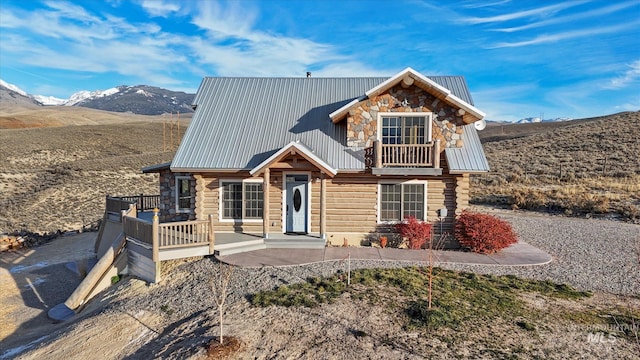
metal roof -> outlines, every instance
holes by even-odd
[[[347,147],[346,122],[335,124],[329,119],[329,114],[362,95],[367,91],[388,79],[383,77],[351,78],[254,78],[232,77],[205,77],[202,82],[194,99],[195,111],[190,124],[171,164],[172,171],[249,170],[257,166],[289,143],[298,141],[306,145],[318,157],[337,170],[364,170],[364,148]],[[463,77],[454,76],[434,76],[429,78],[451,90],[454,95],[471,104],[472,100]]]
[[[463,147],[459,148],[446,148],[445,153],[450,173],[489,172],[489,165],[487,160],[480,140],[474,125],[464,125],[462,137],[463,143]]]
[[[149,166],[141,168],[142,173],[153,173],[158,172],[161,170],[170,169],[171,162],[165,162],[167,163],[163,163]]]

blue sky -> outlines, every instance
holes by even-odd
[[[168,0],[46,1],[0,0],[0,78],[30,93],[65,98],[80,90],[101,90],[116,86],[145,84],[195,93],[203,76],[304,76],[307,70],[317,77],[370,76],[390,76],[409,66],[426,75],[464,75],[469,85],[476,105],[491,120],[512,120],[544,114],[545,118],[566,117],[579,118],[640,109],[640,1],[520,1],[512,0],[424,1],[319,1],[287,0],[245,1],[172,1]]]

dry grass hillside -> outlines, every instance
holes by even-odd
[[[56,127],[74,125],[95,125],[118,124],[126,123],[134,121],[148,121],[151,119],[158,121],[162,120],[161,116],[152,117],[127,113],[118,113],[79,107],[57,106],[31,106],[23,104],[18,105],[12,104],[8,104],[4,101],[0,103],[0,129],[40,128],[41,127]],[[189,119],[192,114],[188,114]]]
[[[65,107],[43,107],[35,109],[14,108],[0,110],[0,123],[9,124],[10,120],[22,124],[14,129],[0,129],[0,233],[24,230],[39,233],[75,230],[94,223],[101,218],[105,194],[128,195],[157,192],[156,175],[140,174],[141,167],[172,160],[173,152],[163,152],[163,133],[162,118]],[[473,177],[472,202],[504,205],[516,208],[563,212],[568,214],[601,213],[615,213],[638,221],[640,200],[640,142],[640,112],[617,114],[600,118],[560,123],[516,125],[506,125],[499,130],[489,128],[480,133],[493,172]],[[55,127],[37,128],[22,128],[42,125]],[[185,121],[181,127],[181,135],[187,126]],[[87,126],[70,126],[81,123]]]
[[[505,205],[520,209],[541,210],[571,214],[603,214],[618,215],[626,219],[638,221],[640,214],[640,112],[625,112],[602,117],[558,123],[519,124],[490,127],[480,133],[491,168],[491,173],[473,177],[472,202]]]
[[[102,216],[104,209],[104,198],[105,194],[128,195],[158,192],[156,176],[139,172],[142,167],[171,160],[174,152],[163,152],[163,124],[160,118],[140,117],[152,120],[140,122],[129,122],[121,116],[117,124],[0,130],[0,210],[0,233],[21,230],[39,233],[46,233],[78,229],[96,222]],[[183,134],[186,124],[181,127]],[[119,115],[111,114],[115,119]],[[174,147],[178,147],[176,138]]]

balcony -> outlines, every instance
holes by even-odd
[[[425,144],[384,144],[380,141],[374,142],[374,146],[365,149],[365,164],[366,168],[371,170],[374,175],[442,175],[442,170],[440,167],[440,142],[438,140]]]

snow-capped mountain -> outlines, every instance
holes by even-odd
[[[513,124],[524,124],[533,123],[550,122],[569,121],[574,119],[566,117],[561,117],[549,119],[542,119],[538,117],[530,117],[526,118],[523,118],[519,120],[515,121],[498,120],[494,120],[488,119],[485,121],[494,123]]]
[[[62,99],[51,96],[35,95],[30,95],[30,97],[38,102],[43,105],[48,106],[56,106],[65,105],[67,101],[66,99]]]
[[[521,123],[519,124],[530,123],[553,122],[564,121],[568,121],[572,119],[565,117],[554,118],[550,119],[542,119],[539,117],[530,117],[528,118],[524,118],[517,121],[514,123]]]
[[[121,112],[129,112],[137,114],[150,115],[159,115],[165,113],[182,113],[193,112],[191,105],[195,95],[182,92],[177,92],[147,85],[127,86],[122,85],[116,88],[109,89],[101,92],[94,92],[88,97],[74,104],[76,106],[80,106],[103,110]]]
[[[14,85],[0,80],[0,87],[7,91],[27,98],[40,105],[69,106],[78,106],[117,112],[128,112],[146,115],[155,115],[180,112],[185,113],[193,111],[191,107],[192,101],[195,95],[182,92],[177,92],[156,87],[143,85],[131,86],[124,85],[104,90],[88,91],[80,91],[75,93],[68,99],[61,99],[51,96],[31,95]]]
[[[65,101],[64,106],[72,106],[82,102],[116,94],[120,91],[118,87],[114,87],[106,90],[87,91],[85,90],[77,92],[71,95],[70,98]]]
[[[23,96],[29,97],[29,95],[27,93],[16,86],[12,84],[10,84],[0,79],[0,86],[17,93]]]

